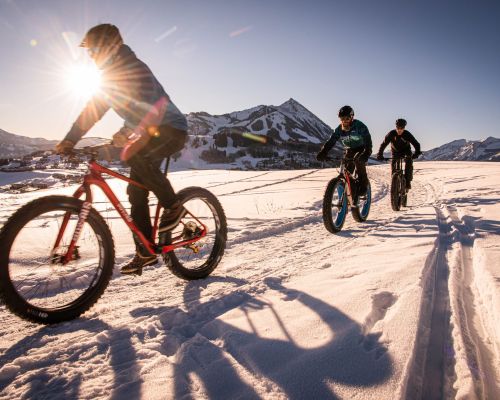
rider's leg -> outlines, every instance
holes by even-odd
[[[405,172],[406,188],[409,189],[411,188],[411,183],[413,176],[413,161],[411,158],[407,158],[405,164]]]
[[[131,206],[131,216],[133,221],[140,231],[146,238],[151,239],[152,227],[150,215],[148,195],[149,191],[141,188],[130,183],[127,188],[127,192]],[[132,167],[130,173],[130,178],[136,182],[144,184],[142,178],[142,169]],[[134,234],[134,241],[136,244],[136,250],[143,255],[147,255],[148,251],[144,247],[138,238]]]
[[[183,148],[187,138],[187,133],[183,131],[164,125],[157,129],[158,136],[153,136],[146,146],[135,156],[130,159],[129,164],[135,165],[137,169],[141,171],[142,180],[143,184],[155,194],[164,210],[160,222],[159,231],[165,231],[173,229],[184,215],[185,211],[182,205],[178,201],[174,189],[164,173],[159,167],[162,160],[178,152]]]
[[[152,228],[149,209],[148,198],[149,191],[131,184],[128,184],[127,191],[131,208],[131,216],[134,222],[143,235],[147,238],[151,238],[152,232]],[[140,274],[144,266],[155,264],[158,261],[156,255],[151,255],[134,233],[133,237],[136,248],[136,254],[133,259],[121,268],[122,274]],[[138,169],[131,167],[130,178],[142,184],[141,174]]]
[[[393,157],[391,161],[391,177],[394,172],[396,168],[397,160],[396,161],[395,157],[393,153]]]
[[[359,181],[359,195],[362,195],[361,196],[366,194],[368,184],[368,180],[366,168],[366,164],[364,160],[356,160],[355,163]]]

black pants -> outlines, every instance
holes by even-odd
[[[411,183],[413,176],[413,162],[412,158],[409,157],[404,160],[405,164],[404,171],[405,178],[407,183]],[[393,154],[393,158],[392,162],[391,163],[391,173],[394,172],[397,160],[394,159],[395,158],[402,158],[406,156],[405,154],[401,155]]]
[[[362,192],[364,192],[368,184],[368,180],[366,168],[366,164],[367,160],[363,157],[356,159],[356,161],[348,162],[346,166],[350,173],[353,173],[355,167],[357,172],[359,183],[359,187]],[[349,149],[345,151],[344,156],[348,158],[353,158],[355,155],[364,150],[363,148],[359,149]]]
[[[165,175],[160,169],[160,165],[164,159],[181,150],[184,146],[187,139],[187,132],[164,125],[159,127],[159,136],[151,138],[147,145],[136,154],[129,159],[128,163],[131,167],[130,178],[144,185],[147,189],[143,189],[131,184],[128,185],[127,190],[131,207],[131,216],[138,229],[143,233],[146,238],[151,239],[152,233],[152,226],[148,200],[149,190],[154,193],[162,207],[169,208],[176,200],[175,192],[171,184]],[[134,234],[134,240],[136,244],[136,250],[145,256],[147,252]]]

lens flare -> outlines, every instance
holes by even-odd
[[[90,64],[76,64],[69,69],[66,75],[66,83],[69,89],[76,97],[83,98],[89,98],[99,91],[101,82],[101,72],[95,65],[88,63]]]
[[[248,139],[264,144],[267,142],[267,138],[265,136],[252,134],[253,133],[245,132],[247,133],[243,133],[242,136]]]

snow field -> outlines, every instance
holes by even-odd
[[[176,189],[194,185],[206,187],[218,196],[226,212],[229,227],[227,248],[221,264],[208,279],[189,283],[172,276],[162,263],[145,271],[141,277],[125,277],[116,272],[105,294],[90,311],[75,321],[48,327],[26,323],[0,307],[0,399],[45,397],[56,398],[284,398],[416,398],[424,389],[433,361],[440,361],[426,355],[426,346],[442,333],[446,347],[440,356],[445,365],[443,382],[438,383],[446,398],[471,398],[497,394],[499,355],[498,314],[500,277],[498,261],[499,210],[497,185],[500,167],[492,163],[430,162],[417,164],[408,208],[398,214],[390,209],[389,166],[368,167],[374,199],[368,220],[358,225],[349,214],[342,232],[333,236],[324,229],[321,216],[322,196],[328,180],[337,175],[335,169],[292,171],[181,171],[170,175]],[[99,191],[95,191],[97,209],[101,210],[114,235],[117,265],[129,259],[133,252],[132,237],[114,211],[108,210]],[[0,222],[23,203],[45,194],[72,194],[74,186],[15,195],[1,194]],[[448,270],[449,328],[432,324],[441,297],[437,271]],[[108,180],[120,199],[126,200],[124,183],[115,180]]]

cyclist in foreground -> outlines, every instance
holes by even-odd
[[[113,136],[113,142],[119,147],[123,147],[120,158],[131,167],[130,178],[142,184],[155,194],[164,210],[159,227],[159,232],[169,231],[175,227],[184,215],[185,210],[178,200],[172,186],[160,168],[162,161],[166,158],[182,149],[187,139],[187,120],[172,101],[146,64],[137,58],[134,52],[125,44],[117,27],[110,24],[101,24],[89,29],[80,45],[87,49],[89,55],[102,72],[100,92],[89,101],[65,137],[56,147],[56,152],[60,154],[70,153],[75,145],[110,108],[125,120],[124,127]],[[152,234],[152,228],[148,202],[148,190],[129,184],[127,191],[131,207],[131,217],[141,232],[149,239]],[[136,254],[132,260],[121,268],[121,272],[127,274],[136,273],[145,266],[155,264],[158,256],[149,253],[135,236]]]
[[[384,160],[383,153],[388,144],[390,143],[392,155],[391,170],[393,171],[398,158],[405,158],[405,172],[406,188],[407,190],[411,189],[411,181],[413,177],[413,160],[419,157],[421,153],[419,143],[411,133],[405,129],[407,122],[405,119],[400,118],[396,120],[396,129],[391,130],[386,136],[379,149],[377,156],[377,160]],[[414,146],[415,151],[412,155],[410,144]]]
[[[347,105],[340,108],[338,115],[340,122],[339,126],[335,129],[329,140],[323,146],[317,156],[317,161],[324,161],[328,158],[328,153],[334,146],[339,139],[344,147],[344,157],[352,159],[358,174],[359,182],[359,190],[358,195],[361,197],[366,195],[368,180],[366,166],[368,159],[372,152],[372,143],[371,136],[368,129],[365,124],[354,118],[354,110]]]

